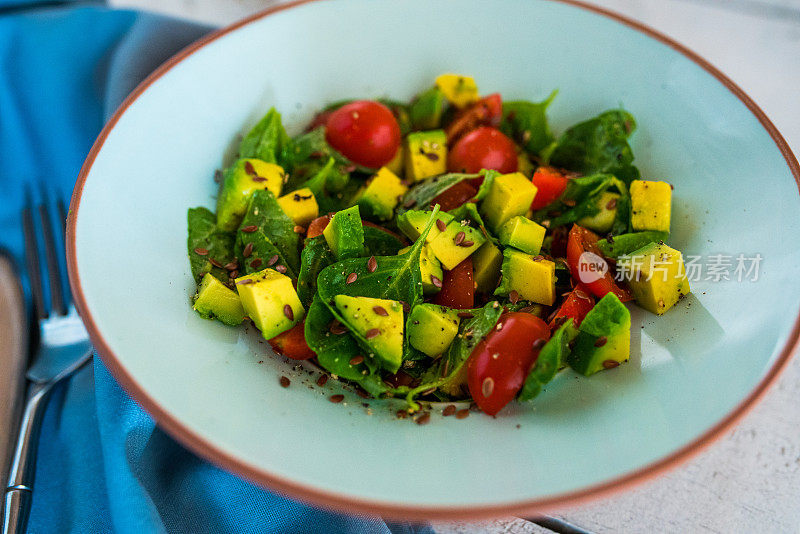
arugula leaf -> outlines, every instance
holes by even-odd
[[[517,397],[519,401],[529,401],[536,397],[542,390],[544,386],[552,380],[567,359],[570,350],[568,345],[576,333],[572,321],[567,321],[557,329],[550,339],[542,348],[533,367],[529,373]]]
[[[291,150],[292,143],[281,122],[281,115],[272,107],[267,113],[250,131],[242,140],[239,147],[239,158],[257,158],[270,163],[274,163],[283,166],[286,156]]]
[[[602,173],[613,174],[627,185],[634,179],[639,178],[639,171],[632,164],[634,157],[627,138],[637,129],[634,117],[624,109],[605,111],[597,117],[573,126],[561,135],[548,157],[550,164],[584,174]]]
[[[276,254],[280,257],[277,265],[284,265],[287,269],[286,274],[295,279],[300,268],[300,236],[294,232],[294,222],[285,214],[272,193],[268,190],[259,190],[253,193],[249,202],[248,209],[236,235],[236,256],[241,259],[240,265],[243,265],[245,273],[255,272],[266,268],[270,259]],[[243,257],[244,248],[252,243],[252,252],[248,258]],[[256,226],[256,231],[243,233],[242,229],[249,226]],[[262,262],[256,262],[254,267],[253,263],[258,259]]]
[[[657,242],[666,240],[669,236],[669,232],[651,231],[641,231],[643,232],[628,233],[614,236],[608,240],[602,239],[597,243],[598,247],[604,256],[615,259],[623,255],[629,254],[652,242]]]
[[[216,224],[216,215],[205,207],[189,208],[187,215],[188,233],[187,246],[192,274],[197,283],[206,273],[210,273],[216,278],[225,284],[230,280],[226,269],[213,266],[209,259],[213,259],[223,265],[235,260],[234,249],[234,234],[220,230]],[[208,255],[200,255],[193,251],[197,248],[208,250]]]
[[[559,92],[555,89],[544,101],[537,103],[526,101],[512,101],[503,103],[503,118],[500,128],[505,134],[514,139],[529,152],[537,155],[555,140],[547,121],[546,110]]]
[[[558,201],[545,208],[534,213],[533,218],[538,221],[552,217],[550,224],[551,229],[575,222],[585,216],[593,216],[601,210],[598,205],[599,195],[608,190],[613,190],[619,193],[620,197],[617,201],[617,214],[611,230],[612,235],[627,232],[630,228],[630,215],[631,203],[629,191],[626,184],[611,174],[595,174],[593,175],[580,177],[569,180],[566,189]]]

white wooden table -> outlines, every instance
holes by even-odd
[[[579,508],[558,511],[554,515],[584,529],[598,533],[619,532],[800,533],[800,359],[795,359],[765,399],[732,432],[694,460],[659,479],[633,491]],[[588,0],[649,25],[699,53],[733,79],[761,106],[785,137],[796,154],[800,154],[800,0]],[[149,9],[219,25],[223,25],[273,4],[277,0],[111,0],[112,4]],[[550,531],[519,519],[508,518],[479,523],[435,523],[438,533],[544,533]]]

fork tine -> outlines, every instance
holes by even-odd
[[[42,189],[42,202],[38,208],[40,221],[42,226],[42,233],[44,238],[46,257],[46,261],[49,279],[51,310],[58,314],[63,315],[67,313],[64,303],[58,255],[53,232],[52,223],[47,206],[50,200],[43,186]]]
[[[34,311],[38,319],[44,319],[47,315],[44,306],[38,248],[32,212],[33,204],[29,187],[26,186],[25,197],[26,198],[25,205],[22,211],[23,227],[25,246],[25,255],[28,275],[30,284],[34,307]]]

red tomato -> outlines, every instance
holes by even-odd
[[[537,210],[544,208],[558,198],[564,191],[567,186],[568,180],[561,172],[549,167],[539,167],[534,173],[532,179],[533,184],[537,187],[537,192],[530,209]]]
[[[467,181],[463,181],[457,183],[449,188],[433,199],[432,204],[439,204],[442,211],[448,211],[459,207],[474,197],[477,193],[477,188]]]
[[[494,93],[483,98],[471,106],[458,112],[452,121],[447,126],[445,130],[448,144],[451,145],[463,136],[473,130],[481,126],[489,126],[498,127],[502,119],[502,100],[499,93]]]
[[[269,343],[276,352],[294,360],[306,360],[317,356],[309,347],[306,342],[304,331],[304,322],[300,322],[292,328],[270,339]]]
[[[386,106],[374,101],[357,101],[345,105],[332,112],[327,120],[326,139],[331,146],[353,162],[371,168],[378,168],[389,162],[395,155],[400,145],[401,139],[400,131],[396,118]]]
[[[474,277],[472,259],[469,257],[449,271],[445,271],[441,290],[434,298],[433,302],[436,304],[456,309],[470,309],[474,307]]]
[[[490,415],[495,415],[517,395],[537,358],[542,345],[549,337],[549,329],[544,321],[531,314],[519,312],[508,312],[501,315],[498,325],[502,328],[492,330],[473,350],[467,363],[468,384],[471,395],[481,410]]]
[[[615,283],[611,270],[596,244],[599,238],[596,234],[575,224],[570,231],[567,244],[566,259],[572,276],[575,281],[581,283],[596,297],[601,298],[611,291],[623,302],[632,300],[632,296],[628,288],[622,288]],[[587,252],[592,256],[582,256]]]
[[[309,225],[307,229],[307,238],[315,237],[321,235],[327,226],[331,219],[330,215],[324,215],[313,220]]]
[[[476,173],[483,169],[493,169],[505,173],[515,172],[518,168],[518,162],[516,149],[514,143],[500,131],[492,127],[482,126],[470,132],[457,141],[448,154],[448,169],[452,172]]]
[[[566,298],[559,308],[556,314],[550,324],[551,329],[557,326],[560,321],[556,320],[561,317],[568,317],[572,319],[576,328],[578,327],[586,315],[593,307],[595,302],[589,291],[582,284],[578,284]]]

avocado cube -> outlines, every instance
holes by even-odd
[[[577,224],[598,233],[603,234],[607,233],[611,230],[617,215],[617,202],[621,195],[608,191],[599,194],[596,204],[599,211],[595,214],[585,216],[578,220]]]
[[[495,291],[495,295],[509,295],[511,291],[516,291],[521,298],[538,304],[551,305],[555,302],[555,263],[540,256],[535,256],[510,248],[503,250],[502,277],[501,284]]]
[[[508,246],[514,247],[529,254],[535,255],[539,254],[545,237],[546,229],[542,226],[524,216],[517,216],[512,218],[502,225],[498,233],[498,238],[501,244]]]
[[[400,145],[394,157],[384,166],[393,173],[398,176],[403,176],[404,156],[405,151],[403,145]]]
[[[297,225],[305,227],[319,215],[319,208],[315,197],[312,191],[306,187],[292,192],[277,199],[278,203],[283,210],[293,221]]]
[[[358,196],[356,202],[367,217],[372,217],[381,220],[388,220],[392,218],[396,205],[408,189],[396,175],[386,167],[382,167]]]
[[[443,272],[441,264],[431,250],[429,245],[424,245],[420,253],[420,264],[421,281],[424,295],[429,295],[437,293],[441,290],[441,282],[443,279]],[[406,247],[398,251],[398,255],[407,252],[412,247]],[[438,285],[433,279],[438,280]]]
[[[446,171],[447,159],[447,153],[446,136],[444,130],[431,130],[433,131],[416,132],[408,134],[405,141],[404,158],[405,177],[408,181],[414,182],[442,174]]]
[[[442,354],[448,349],[458,332],[460,320],[458,316],[459,311],[432,304],[419,304],[413,308],[409,317],[408,336],[411,346],[431,357],[435,357]]]
[[[478,88],[473,77],[449,73],[445,73],[437,77],[435,81],[436,86],[441,90],[447,100],[457,108],[461,109],[478,101],[479,97]]]
[[[483,293],[492,294],[496,288],[500,277],[503,255],[499,248],[490,241],[486,241],[473,255],[474,282],[477,290]]]
[[[507,221],[513,217],[527,214],[538,188],[520,172],[516,172],[499,176],[494,179],[487,195],[482,202],[480,211],[490,229],[496,231]]]
[[[671,248],[664,243],[650,243],[628,255],[622,256],[617,261],[618,268],[629,280],[629,284],[637,304],[649,311],[658,315],[662,315],[673,306],[685,295],[691,292],[681,252]]]
[[[280,194],[285,174],[283,168],[278,165],[253,158],[239,159],[235,164],[226,170],[217,203],[217,226],[224,231],[233,231],[237,229],[246,212],[250,196],[254,191],[266,189],[272,192],[277,198]]]
[[[398,229],[412,241],[416,241],[425,229],[432,212],[428,210],[410,210],[405,212],[397,217],[397,223]],[[442,232],[439,228],[439,223],[435,223],[426,237],[426,244],[432,241]],[[439,211],[436,219],[446,225],[453,220],[453,216],[446,212]]]
[[[345,295],[335,295],[335,305],[345,322],[356,333],[366,340],[366,344],[373,352],[370,356],[375,358],[383,368],[393,373],[398,371],[402,362],[403,350],[404,316],[402,304],[397,301],[367,297],[356,297]]]
[[[469,226],[463,224],[459,221],[453,220],[446,227],[429,245],[434,255],[441,263],[444,269],[451,270],[482,246],[486,240],[480,231]]]
[[[230,289],[209,273],[205,273],[194,301],[193,309],[206,319],[217,319],[226,325],[237,325],[241,323],[245,315],[239,295],[234,291]]]
[[[439,87],[435,86],[418,95],[409,107],[409,114],[414,130],[430,130],[440,128],[445,102],[445,98],[444,94]]]
[[[672,187],[668,183],[661,181],[651,181],[635,180],[630,184],[631,206],[632,210],[631,223],[634,231],[650,230],[666,232],[670,232]]]
[[[603,369],[611,369],[628,360],[630,356],[630,347],[631,323],[630,312],[613,293],[607,293],[589,312],[581,323],[570,354],[567,360],[568,364],[576,371],[586,376],[591,375]]]
[[[304,318],[305,311],[295,290],[291,278],[269,268],[236,279],[235,284],[245,312],[261,332],[265,339],[270,339],[293,327]]]
[[[364,248],[364,234],[360,214],[358,205],[336,212],[323,232],[323,234],[328,244],[338,259],[356,257],[361,254]]]

